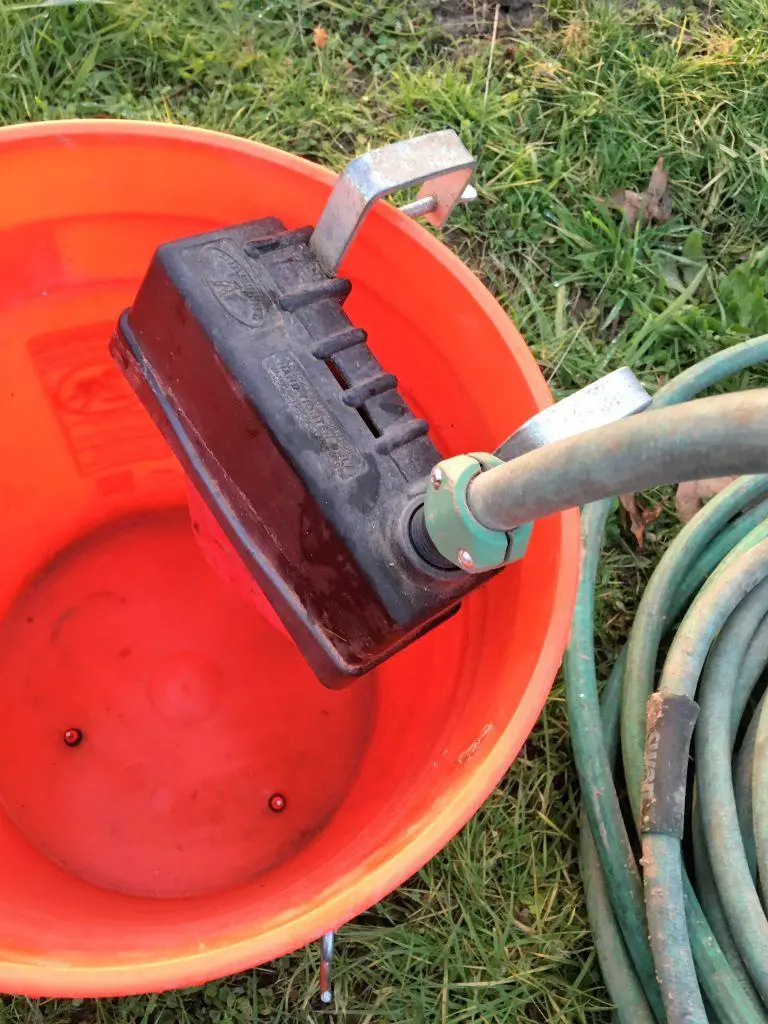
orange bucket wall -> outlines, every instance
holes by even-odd
[[[465,601],[460,613],[375,672],[340,692],[319,686],[284,633],[210,569],[192,537],[183,475],[106,352],[116,317],[131,301],[158,243],[264,215],[277,215],[291,228],[315,222],[334,180],[320,167],[254,143],[184,127],[101,121],[31,125],[0,130],[0,280],[0,520],[4,562],[0,588],[0,683],[4,725],[0,764],[0,989],[29,995],[92,996],[150,991],[199,983],[279,956],[346,922],[397,886],[439,850],[479,807],[517,754],[545,701],[567,640],[578,570],[578,517],[574,511],[536,523],[527,555]],[[398,374],[406,400],[429,424],[443,454],[491,449],[552,397],[519,333],[472,273],[427,231],[380,203],[353,244],[341,270],[354,284],[346,309],[386,368]],[[278,814],[268,804],[275,793],[286,801]],[[81,731],[81,743],[66,744],[64,734]]]

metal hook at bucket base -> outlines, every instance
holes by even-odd
[[[320,992],[320,998],[323,1003],[327,1005],[333,1001],[332,976],[332,963],[334,954],[335,934],[332,930],[323,935],[320,941],[321,951]]]

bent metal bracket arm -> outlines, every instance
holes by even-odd
[[[311,236],[309,244],[319,262],[328,275],[335,275],[347,249],[355,236],[366,214],[377,200],[395,191],[417,184],[423,185],[415,201],[401,208],[409,216],[423,216],[435,227],[442,227],[459,200],[469,201],[477,195],[469,184],[476,162],[454,131],[447,129],[375,149],[352,160],[343,170]]]

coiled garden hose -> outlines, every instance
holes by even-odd
[[[762,697],[761,678],[768,659],[768,475],[743,476],[715,497],[683,528],[665,553],[646,588],[629,635],[600,694],[597,682],[594,641],[594,602],[599,555],[611,500],[586,505],[582,518],[582,571],[565,669],[570,733],[582,794],[581,859],[589,913],[603,975],[621,1024],[702,1024],[768,1024],[768,758],[768,703]],[[687,401],[737,371],[768,360],[768,335],[722,351],[678,376],[655,395],[652,410]],[[700,466],[697,476],[715,475]],[[664,658],[659,647],[671,638]],[[696,756],[689,771],[689,751]]]

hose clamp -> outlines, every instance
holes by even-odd
[[[528,523],[508,532],[489,529],[477,520],[468,505],[467,490],[470,483],[479,473],[502,464],[502,460],[488,453],[472,453],[442,460],[434,469],[424,502],[425,522],[430,536],[440,555],[469,573],[479,573],[494,569],[519,559],[525,553],[533,525]]]

